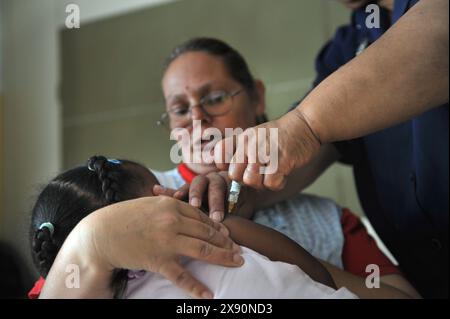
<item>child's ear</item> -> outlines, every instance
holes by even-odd
[[[266,107],[265,96],[266,89],[264,84],[261,80],[257,79],[256,81],[255,79],[255,88],[257,93],[258,99],[256,102],[255,106],[255,110],[256,114],[258,117],[264,115]]]

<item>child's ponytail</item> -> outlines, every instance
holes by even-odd
[[[50,223],[43,223],[35,233],[32,242],[32,248],[35,254],[37,261],[39,265],[39,269],[43,270],[44,276],[46,276],[56,256],[58,249],[55,244],[52,237],[53,233],[53,226],[49,227],[49,225],[53,225]]]

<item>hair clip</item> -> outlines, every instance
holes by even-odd
[[[114,159],[108,159],[107,161],[110,163],[117,165],[118,165],[122,163],[120,160]]]
[[[44,222],[46,223],[42,223],[39,227],[39,231],[40,230],[44,228],[47,228],[49,230],[50,234],[50,236],[52,236],[54,232],[54,228],[53,224],[49,222]]]
[[[88,163],[87,167],[90,171],[95,172],[95,170],[91,165],[91,163]]]

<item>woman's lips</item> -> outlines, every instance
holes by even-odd
[[[213,140],[215,139],[212,137],[208,138],[210,139],[204,139],[198,140],[194,142],[193,141],[192,147],[200,145],[201,149],[203,149],[208,145],[212,144],[212,143],[214,144],[210,146],[212,147],[218,142]]]
[[[201,143],[201,147],[202,151],[205,147],[209,146],[211,150],[212,149],[213,149],[215,144],[217,143],[213,141],[213,139],[210,140],[202,140]]]

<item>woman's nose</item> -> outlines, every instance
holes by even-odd
[[[210,116],[206,113],[200,105],[197,105],[192,107],[191,112],[192,116],[192,120],[208,121],[210,120]]]

